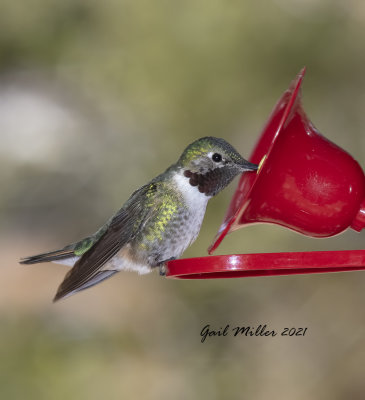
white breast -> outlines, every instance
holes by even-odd
[[[188,206],[195,207],[204,207],[204,212],[208,201],[212,197],[206,195],[203,193],[199,192],[198,187],[190,185],[189,178],[185,177],[182,173],[178,173],[174,176],[174,180],[178,188],[184,196],[185,201]]]
[[[181,253],[193,242],[194,242],[199,233],[204,217],[208,200],[212,197],[199,192],[198,188],[189,184],[189,179],[181,174],[176,174],[174,178],[176,185],[183,195],[185,202],[188,207],[190,212],[187,218],[184,223],[185,227],[181,226],[181,228],[188,234],[185,238],[181,243]]]

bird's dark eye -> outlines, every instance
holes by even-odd
[[[214,153],[212,156],[212,160],[215,162],[220,162],[222,161],[222,157],[221,154],[217,153]]]

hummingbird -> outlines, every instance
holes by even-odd
[[[61,249],[20,259],[20,264],[32,264],[44,262],[54,262],[72,266],[57,290],[54,301],[64,298],[95,285],[123,270],[134,271],[145,275],[158,266],[161,275],[165,274],[167,261],[178,258],[197,237],[203,220],[208,201],[223,189],[239,174],[249,171],[256,171],[258,166],[247,161],[224,139],[212,137],[203,137],[188,145],[176,163],[172,165],[164,172],[134,192],[116,214],[112,217],[94,234]]]

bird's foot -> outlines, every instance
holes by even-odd
[[[176,259],[176,257],[172,257],[166,260],[162,261],[157,265],[159,269],[159,275],[162,276],[166,276],[167,270],[167,265],[166,265],[168,262]]]
[[[165,264],[161,264],[163,265],[159,265],[159,275],[162,276],[166,276],[167,268]]]

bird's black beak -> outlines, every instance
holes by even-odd
[[[242,167],[242,172],[249,171],[254,171],[258,170],[258,165],[251,163],[246,160],[243,159],[241,163],[240,164],[241,169]]]

